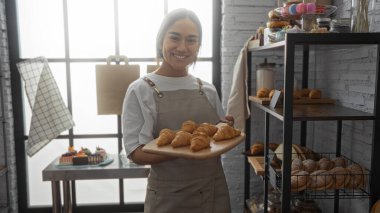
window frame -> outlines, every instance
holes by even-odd
[[[27,166],[26,151],[24,146],[25,142],[28,138],[24,133],[25,128],[24,123],[23,107],[24,105],[22,85],[22,80],[15,65],[26,58],[20,58],[20,48],[18,27],[17,14],[17,2],[14,0],[5,0],[6,9],[7,27],[9,51],[9,63],[11,71],[11,79],[12,101],[14,124],[14,135],[17,164],[17,179],[19,212],[51,212],[51,207],[43,207],[29,206],[28,201],[28,187],[27,178],[20,178],[27,176]],[[214,83],[220,98],[221,96],[221,65],[220,61],[221,5],[221,1],[216,0],[212,0],[213,16],[213,32],[212,57],[202,58],[198,58],[198,61],[210,61],[212,64],[213,85]],[[119,179],[119,190],[120,204],[100,205],[86,205],[76,206],[75,193],[73,195],[73,210],[76,212],[88,212],[111,211],[116,212],[121,211],[134,212],[143,211],[143,203],[131,204],[124,204],[124,200],[123,179]],[[64,9],[65,54],[65,58],[59,59],[49,58],[48,62],[64,62],[66,65],[66,71],[68,82],[68,107],[71,112],[72,110],[70,83],[70,63],[81,62],[105,62],[106,58],[69,59],[67,12],[67,0],[62,0]],[[118,150],[122,150],[122,139],[121,116],[117,116],[117,134],[74,134],[72,129],[69,130],[67,135],[60,135],[57,139],[68,139],[70,144],[73,144],[74,139],[89,138],[118,138]],[[130,62],[154,62],[156,58],[129,58]],[[118,29],[116,26],[115,32],[116,36],[115,45],[115,54],[119,56]],[[118,16],[117,12],[118,0],[112,0],[115,7],[115,15],[116,21]],[[75,192],[75,181],[72,181],[73,188],[73,192]],[[167,6],[164,11],[167,12]]]

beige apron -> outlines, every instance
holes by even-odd
[[[225,177],[221,163],[220,157],[213,158],[202,160],[179,158],[174,160],[152,165],[148,180],[148,184],[146,198],[144,208],[144,213],[230,213],[230,202],[228,190]],[[159,131],[164,128],[178,129],[184,121],[191,119],[198,123],[206,122],[215,123],[220,119],[215,110],[209,102],[202,89],[202,83],[198,78],[199,89],[195,90],[159,91],[151,80],[144,78],[154,90],[154,95],[158,114],[154,137],[157,137]]]

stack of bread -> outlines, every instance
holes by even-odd
[[[293,98],[296,99],[306,98],[313,99],[318,99],[322,98],[322,94],[321,90],[317,89],[314,89],[304,88],[302,89],[294,89],[293,94]],[[266,88],[259,88],[256,94],[258,98],[267,98],[271,99],[273,97],[275,90],[270,90]],[[283,96],[284,90],[284,89],[281,89],[281,93]]]
[[[196,152],[210,147],[211,139],[217,142],[219,141],[231,139],[237,137],[241,135],[241,131],[233,127],[228,125],[216,126],[212,124],[208,123],[197,124],[197,123],[191,120],[186,120],[188,121],[183,122],[179,131],[175,131],[167,128],[161,130],[158,137],[156,142],[157,146],[161,146],[170,145],[174,148],[186,146],[189,146],[191,151]]]
[[[343,157],[337,157],[332,159],[324,158],[319,159],[318,161],[310,159],[302,160],[297,158],[292,161],[291,168],[292,170],[291,175],[291,187],[292,191],[301,191],[306,189],[318,191],[320,190],[339,189],[355,190],[366,186],[367,178],[368,177],[364,168],[360,165],[355,163],[348,165],[347,159]]]

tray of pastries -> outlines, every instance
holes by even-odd
[[[317,89],[304,88],[302,89],[295,89],[293,92],[293,104],[299,105],[300,104],[335,104],[336,100],[334,99],[327,98],[322,96],[322,94],[321,90]],[[275,90],[270,90],[266,88],[261,88],[257,91],[256,96],[250,96],[249,99],[254,102],[264,105],[269,105],[272,98],[274,94]],[[280,90],[282,95],[283,97],[283,95],[284,89]]]
[[[179,130],[163,129],[160,132],[158,137],[147,144],[143,148],[143,152],[167,155],[175,157],[179,157],[199,159],[203,159],[218,156],[228,151],[240,143],[245,140],[245,134],[239,130],[225,123],[219,123],[217,126],[209,123],[204,123],[198,124],[193,121],[189,120],[182,123],[182,124]]]

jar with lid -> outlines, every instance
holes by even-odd
[[[261,88],[266,88],[270,90],[274,89],[275,87],[275,79],[274,74],[275,76],[274,69],[276,65],[275,63],[269,63],[267,62],[267,58],[265,58],[264,63],[261,63],[257,65],[256,78],[257,76],[257,83],[256,87],[258,91]]]
[[[319,208],[317,204],[314,200],[306,199],[303,200],[299,199],[301,200],[296,200],[295,203],[294,210],[293,208],[292,212],[297,213],[320,213],[322,212],[320,208]]]
[[[275,190],[268,194],[268,213],[280,213],[282,212],[281,208],[281,193]]]
[[[330,25],[331,19],[326,17],[320,17],[318,18],[317,19],[318,27],[321,28],[326,28],[328,32],[330,29]]]

